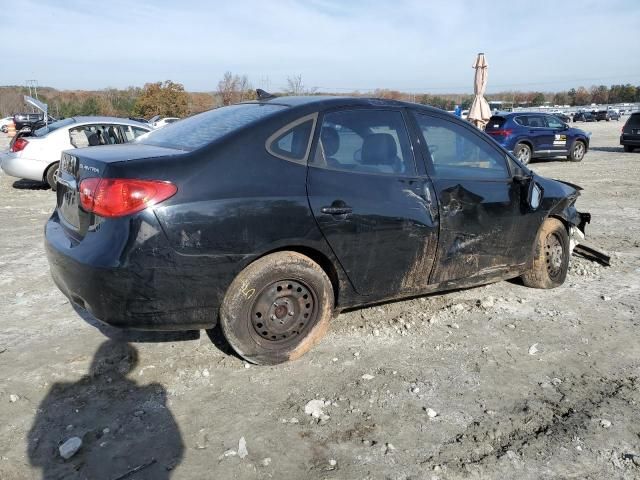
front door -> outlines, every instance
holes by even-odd
[[[546,120],[544,115],[530,115],[526,117],[529,129],[529,137],[532,142],[534,152],[545,153],[549,153],[552,149],[554,134],[553,130],[547,126]]]
[[[568,152],[568,143],[569,139],[567,133],[568,129],[567,125],[558,118],[551,115],[545,117],[547,126],[552,132],[553,137],[551,140],[551,144],[549,148],[556,154],[559,154]]]
[[[315,153],[309,163],[308,178],[308,194],[310,205],[320,229],[358,293],[380,297],[420,291],[428,282],[437,243],[437,212],[431,200],[435,198],[430,182],[424,173],[424,165],[417,171],[413,148],[403,109],[373,109],[363,108],[327,112],[323,116]]]
[[[504,153],[485,139],[472,127],[434,115],[426,114],[415,114],[417,124],[424,138],[429,170],[439,202],[440,210],[440,232],[437,258],[430,283],[441,283],[465,279],[476,276],[497,276],[524,262],[521,246],[514,244],[513,238],[520,238],[518,229],[522,228],[521,215],[521,187],[512,178]]]

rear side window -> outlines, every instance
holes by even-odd
[[[90,146],[109,145],[123,143],[123,138],[120,130],[117,125],[103,124],[88,124],[69,129],[69,135],[71,144],[77,148],[82,148]]]
[[[506,156],[494,148],[481,138],[464,127],[453,122],[423,114],[417,114],[416,117],[431,157],[432,164],[437,175],[444,178],[506,179],[509,175],[505,161]]]
[[[263,104],[238,104],[208,111],[171,124],[161,129],[153,131],[137,140],[141,143],[183,150],[195,150],[208,144],[235,130],[242,128],[267,116],[287,108],[281,105]]]
[[[363,109],[331,112],[324,115],[318,145],[312,165],[323,168],[367,173],[406,175],[415,175],[415,166],[408,134],[402,114],[400,111]]]
[[[305,162],[309,152],[312,134],[314,129],[317,117],[317,112],[299,119],[285,126],[277,131],[267,139],[266,146],[268,152],[277,157],[287,160],[297,162]]]

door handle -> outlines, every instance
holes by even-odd
[[[352,213],[352,207],[346,206],[342,206],[338,207],[334,206],[329,206],[331,207],[323,207],[321,208],[321,212],[325,214],[336,215],[343,215],[347,214]]]

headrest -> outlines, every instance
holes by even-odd
[[[334,128],[330,127],[323,127],[321,131],[321,138],[322,144],[324,151],[325,157],[331,157],[338,151],[340,143],[339,136],[337,132]]]
[[[377,133],[365,137],[362,148],[361,157],[361,163],[364,165],[393,165],[397,159],[397,148],[395,140],[393,136],[387,133]]]

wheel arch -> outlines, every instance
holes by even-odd
[[[339,305],[340,294],[344,292],[347,280],[339,271],[339,267],[330,259],[328,255],[316,248],[304,245],[289,245],[271,249],[260,254],[255,257],[243,267],[245,268],[250,264],[268,255],[279,252],[286,251],[292,251],[306,256],[319,265],[327,275],[332,285],[334,296],[334,308]]]

